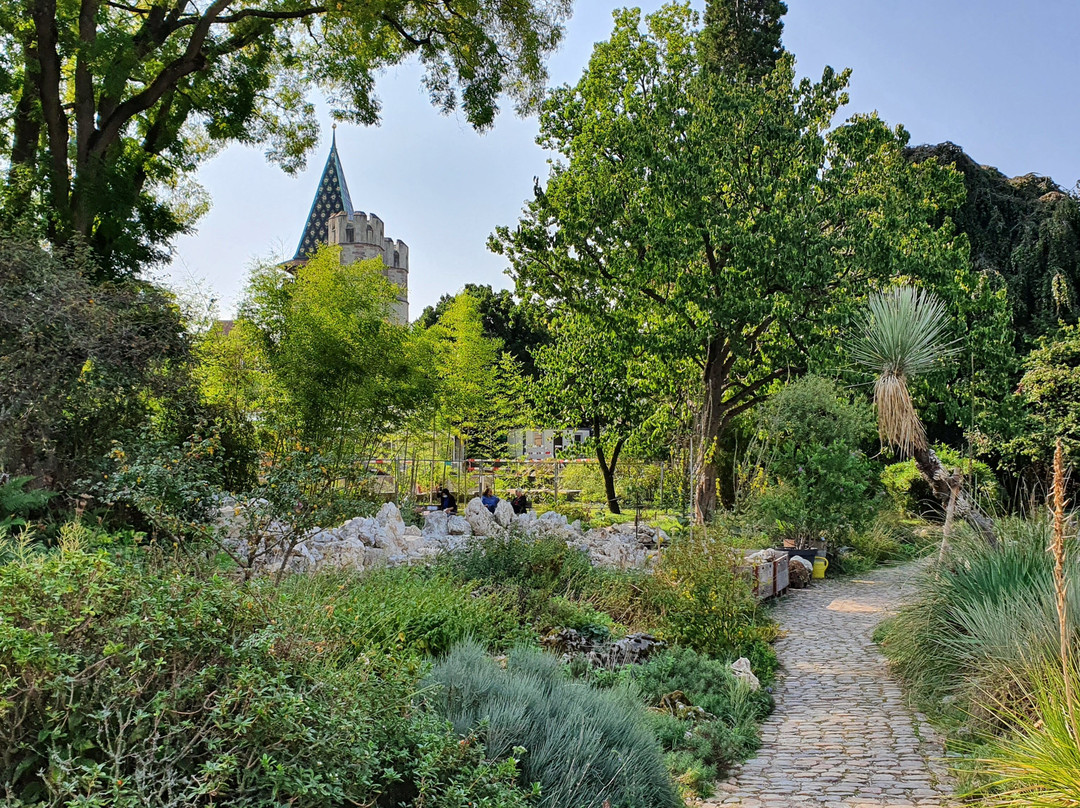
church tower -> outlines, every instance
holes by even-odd
[[[405,242],[385,237],[383,221],[377,215],[354,210],[337,149],[335,130],[330,151],[295,255],[289,265],[299,265],[305,263],[321,244],[337,245],[341,248],[340,259],[343,265],[373,258],[380,258],[385,268],[382,274],[398,288],[397,300],[393,307],[393,320],[402,325],[408,324],[408,282],[409,250]]]

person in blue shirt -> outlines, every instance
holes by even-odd
[[[481,497],[481,502],[490,512],[494,514],[500,499],[494,495],[491,488],[485,488]]]

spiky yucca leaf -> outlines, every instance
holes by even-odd
[[[938,360],[954,353],[957,349],[955,342],[946,342],[945,337],[949,322],[944,303],[930,292],[905,285],[871,295],[863,319],[861,335],[852,343],[851,352],[855,361],[876,375],[874,395],[881,439],[907,454],[926,445],[925,432],[913,405],[907,386],[908,379],[931,368]]]

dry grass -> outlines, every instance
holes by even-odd
[[[897,448],[903,455],[910,456],[916,448],[921,449],[926,448],[926,437],[924,428],[915,410],[904,376],[889,372],[877,376],[874,389],[874,401],[877,411],[879,434],[882,441]]]

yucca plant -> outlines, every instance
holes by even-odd
[[[962,489],[960,481],[947,471],[927,442],[925,430],[912,401],[908,386],[908,380],[931,369],[940,361],[953,355],[958,347],[955,341],[947,341],[948,317],[944,304],[930,292],[902,284],[886,292],[871,294],[863,316],[861,334],[852,342],[851,353],[856,363],[875,374],[874,399],[881,441],[895,448],[901,455],[911,456],[936,495],[955,514],[966,519],[992,544],[996,543],[993,525]]]

